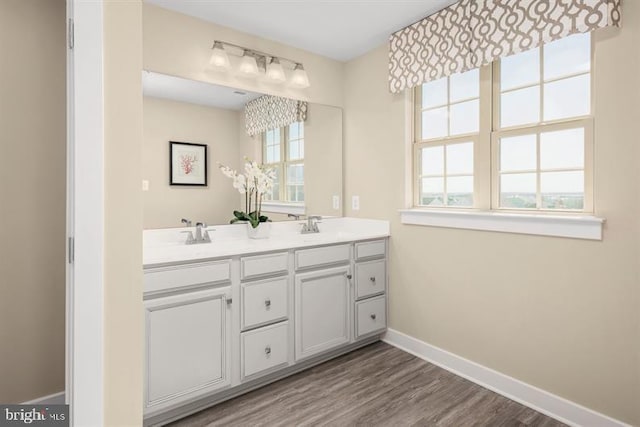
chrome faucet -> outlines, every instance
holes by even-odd
[[[312,215],[307,217],[307,223],[302,226],[301,234],[319,233],[320,231],[318,227],[318,224],[322,218],[321,216]]]
[[[297,221],[298,220],[299,220],[301,215],[296,214],[292,214],[290,213],[286,215],[288,216],[286,217],[291,218]]]
[[[207,223],[198,222],[196,223],[195,238],[192,231],[182,231],[182,233],[186,233],[187,237],[185,243],[188,245],[204,243],[210,243],[211,239],[208,231],[215,231],[213,230],[207,230]],[[191,226],[191,221],[184,219],[181,221],[188,226]]]
[[[183,218],[182,220],[181,218],[181,223],[185,225],[187,227],[191,227],[192,223],[192,221],[188,219]]]
[[[196,225],[195,243],[210,243],[211,241],[209,234],[207,230],[207,224],[202,222],[197,222]]]

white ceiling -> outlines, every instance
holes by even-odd
[[[225,109],[239,110],[243,109],[246,103],[263,95],[262,94],[193,80],[147,71],[142,71],[143,93],[146,96],[172,100],[207,106]]]
[[[347,61],[359,56],[384,43],[392,33],[437,11],[458,1],[452,0],[276,0],[145,0],[150,3],[251,34],[292,46],[341,61]]]

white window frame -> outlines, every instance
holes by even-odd
[[[262,205],[270,210],[262,209],[270,212],[304,214],[304,201],[292,201],[288,200],[287,181],[287,167],[291,165],[304,165],[304,155],[301,159],[291,160],[288,159],[289,141],[290,143],[289,132],[290,126],[280,127],[280,151],[279,162],[275,162],[267,163],[266,148],[267,150],[266,132],[261,133],[261,150],[264,165],[278,170],[279,182],[278,181],[279,191],[279,200],[265,200]],[[300,138],[304,141],[304,137]],[[304,126],[304,121],[301,125]],[[302,208],[302,213],[299,212]]]
[[[429,140],[421,140],[421,85],[408,93],[406,105],[411,111],[407,124],[407,155],[411,156],[407,181],[408,189],[407,193],[409,209],[400,209],[401,223],[407,224],[504,232],[585,239],[601,240],[604,220],[593,215],[595,211],[593,178],[595,89],[595,41],[591,36],[591,66],[590,70],[591,106],[589,115],[501,129],[499,125],[500,119],[500,65],[499,61],[480,68],[480,128],[478,134],[465,135]],[[582,211],[551,209],[516,209],[499,207],[499,139],[506,136],[585,127],[584,171],[585,177],[584,207]],[[447,206],[429,207],[419,205],[420,148],[435,143],[447,144],[474,140],[474,204],[472,208]],[[540,107],[544,109],[544,100],[541,96]],[[540,85],[543,92],[544,82],[541,76]],[[542,58],[540,68],[544,66]],[[539,167],[537,171],[539,182]]]

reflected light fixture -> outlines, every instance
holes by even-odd
[[[266,73],[266,77],[271,80],[277,83],[282,83],[286,81],[286,76],[284,70],[277,57],[273,57],[267,67]]]
[[[231,68],[229,58],[221,42],[215,41],[213,47],[211,56],[209,62],[209,69],[215,69],[227,71]]]
[[[301,63],[297,63],[294,69],[291,81],[291,86],[298,88],[306,88],[310,86],[310,83],[306,71]]]
[[[262,76],[264,81],[276,84],[283,84],[289,79],[287,84],[291,87],[304,89],[310,86],[309,78],[301,62],[293,60],[219,40],[214,40],[211,56],[206,70],[220,70],[234,72],[239,76],[251,78]],[[240,60],[231,60],[230,56],[238,57]]]

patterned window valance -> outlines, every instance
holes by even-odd
[[[621,0],[462,0],[457,3],[391,35],[389,58],[389,83],[391,92],[396,93],[429,81],[482,66],[502,57],[528,50],[575,33],[582,33],[609,26],[621,26]]]
[[[286,126],[292,123],[306,120],[307,112],[307,102],[269,95],[265,95],[247,103],[245,107],[245,116],[246,130],[248,135],[253,136],[257,135],[268,130]]]

